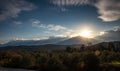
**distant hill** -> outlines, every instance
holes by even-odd
[[[60,50],[65,50],[68,46],[74,48],[80,49],[81,48],[81,44],[71,45],[59,45],[51,44],[48,44],[44,45],[40,45],[26,46],[10,46],[2,47],[1,46],[0,51],[45,51]],[[112,51],[110,50],[115,51],[120,51],[120,41],[115,41],[111,42],[103,42],[96,44],[88,46],[87,45],[85,49],[88,50],[103,50],[101,51],[105,50],[109,50]]]
[[[46,51],[59,50],[65,50],[67,46],[63,45],[57,45],[51,44],[48,44],[44,45],[39,45],[35,46],[37,45],[31,46],[10,46],[2,47],[1,46],[0,51]]]

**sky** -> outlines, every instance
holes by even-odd
[[[120,30],[120,0],[0,0],[0,43],[3,43],[7,41],[14,40],[36,40],[47,39],[50,37],[72,37],[80,35],[80,32],[84,30],[88,30],[91,31],[91,36],[95,36],[100,35],[105,33],[103,32],[107,32],[111,33],[110,30],[114,31],[114,32],[118,31],[117,34],[117,36],[119,36]]]

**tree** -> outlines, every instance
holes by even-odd
[[[84,50],[85,49],[85,45],[83,44],[82,43],[80,50]]]
[[[98,57],[93,54],[86,54],[83,59],[84,63],[84,70],[87,71],[98,71],[99,65],[99,61]]]
[[[72,52],[72,48],[71,47],[67,47],[66,50],[68,52]]]

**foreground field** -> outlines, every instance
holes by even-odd
[[[36,51],[32,52],[26,51],[19,51],[15,52],[11,51],[4,51],[0,52],[0,65],[1,67],[18,68],[18,70],[16,71],[19,71],[19,68],[30,69],[44,71],[119,71],[120,69],[120,53],[118,52],[107,50],[100,51],[100,50],[91,51],[83,49],[82,50],[76,49],[78,50],[68,47],[67,46],[66,50],[58,51],[53,51],[49,52],[45,51]],[[14,71],[14,68],[13,70],[10,71]],[[22,69],[21,71],[23,71]]]
[[[0,71],[36,71],[34,70],[21,69],[11,68],[4,68],[0,67]]]

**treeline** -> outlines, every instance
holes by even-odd
[[[11,51],[1,51],[0,54],[0,66],[3,67],[21,68],[35,69],[37,70],[44,71],[119,71],[120,69],[120,52],[111,51],[107,50],[99,51],[101,50],[94,50],[88,51],[90,50],[84,50],[83,48],[79,49],[71,48],[72,47],[67,47],[66,50],[62,51],[53,51],[49,52],[45,51],[35,51],[31,52],[23,51],[19,51],[15,52]]]

